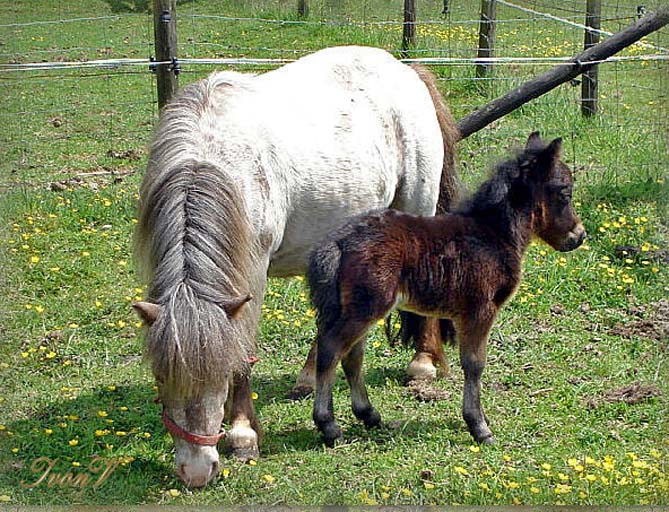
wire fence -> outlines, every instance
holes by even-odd
[[[10,6],[0,7],[0,80],[3,102],[0,169],[3,181],[43,183],[76,173],[119,172],[142,167],[135,155],[142,155],[157,115],[156,80],[150,69],[154,51],[152,15],[141,0],[92,1],[89,6],[71,5],[40,9],[37,0],[35,8],[12,13]],[[600,65],[600,113],[587,127],[579,114],[580,88],[572,81],[460,144],[462,165],[466,168],[497,157],[500,151],[534,128],[572,140],[570,151],[575,167],[599,169],[608,180],[633,165],[644,179],[667,173],[667,93],[669,32],[664,28]],[[222,68],[262,73],[324,47],[342,44],[360,44],[382,47],[400,56],[402,48],[402,2],[395,0],[323,0],[310,2],[308,18],[298,16],[296,2],[285,0],[232,0],[178,2],[177,19],[181,86]],[[583,49],[585,0],[498,0],[494,57],[478,60],[479,2],[456,0],[417,1],[416,45],[410,51],[409,60],[426,63],[437,73],[455,117],[460,118],[539,73],[563,63]],[[604,38],[633,23],[643,12],[634,2],[603,0],[600,35]],[[607,138],[614,161],[593,161],[590,152],[602,142],[583,140],[583,131]],[[482,63],[490,64],[491,74],[477,78],[474,67]],[[647,1],[644,9],[651,10],[660,3]]]

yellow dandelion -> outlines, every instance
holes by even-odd
[[[72,440],[68,441],[69,446],[73,447],[78,445],[79,443],[78,439],[70,439]]]
[[[32,256],[30,259],[31,263],[36,264],[40,262],[40,257],[38,256]]]
[[[478,487],[486,491],[490,491],[490,489],[489,485],[485,482],[480,482],[479,484],[478,482]]]
[[[534,486],[533,486],[529,488],[530,492],[534,494],[538,494],[540,491],[540,489]]]
[[[248,461],[248,464],[251,466],[255,466],[257,465],[257,461],[256,461],[252,459]]]
[[[479,453],[480,451],[480,447],[477,445],[470,445],[469,450],[474,453]]]
[[[251,395],[252,400],[257,400],[259,396],[256,392],[252,392]]]
[[[467,470],[463,467],[459,466],[456,466],[453,468],[455,472],[461,475],[467,475],[469,474]]]
[[[170,489],[165,493],[171,497],[177,497],[181,495],[181,492],[177,489]]]
[[[402,495],[409,497],[413,496],[414,493],[409,489],[405,488],[404,487],[401,491]]]
[[[103,410],[99,410],[97,413],[98,416],[102,418],[109,416],[107,412]]]
[[[546,463],[542,463],[541,466],[541,468],[547,471],[550,471],[552,467],[550,464]]]
[[[221,474],[224,479],[227,479],[230,475],[230,469],[228,468],[224,468],[221,470]]]
[[[50,435],[53,434],[53,430],[49,428],[48,428],[44,430],[44,432],[46,435]]]
[[[433,483],[429,482],[423,482],[423,485],[425,489],[430,490],[435,488],[435,486]]]

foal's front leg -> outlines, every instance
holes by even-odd
[[[486,363],[486,349],[489,332],[495,317],[495,311],[475,311],[469,318],[461,319],[456,330],[460,348],[460,358],[465,377],[463,399],[463,417],[473,438],[480,443],[490,444],[494,442],[493,435],[487,424],[486,418],[480,403],[480,379]]]

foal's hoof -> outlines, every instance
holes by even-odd
[[[437,369],[430,354],[426,352],[419,352],[414,357],[407,369],[407,374],[409,378],[418,380],[431,381],[437,378]]]
[[[371,429],[369,428],[374,428],[380,425],[381,421],[381,417],[379,413],[375,409],[371,409],[371,410],[368,414],[361,418],[366,428]]]
[[[323,442],[327,447],[332,448],[341,443],[343,439],[343,434],[340,428],[335,424],[329,424],[331,425],[324,426],[321,430],[323,438]]]
[[[300,385],[296,385],[288,394],[288,399],[295,401],[303,399],[309,397],[313,392],[313,388],[309,386]]]

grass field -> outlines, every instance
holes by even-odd
[[[493,163],[535,129],[566,140],[565,160],[576,170],[576,205],[590,236],[585,246],[571,254],[559,254],[536,242],[528,251],[523,284],[492,330],[482,399],[498,443],[479,447],[473,443],[460,416],[462,380],[455,352],[450,352],[451,375],[432,385],[440,400],[423,401],[403,380],[411,352],[387,345],[381,327],[370,335],[365,366],[371,398],[385,420],[380,430],[366,431],[349,413],[347,386],[339,379],[334,404],[347,441],[335,449],[324,449],[311,421],[311,401],[292,402],[285,399],[316,330],[303,278],[271,281],[265,301],[254,380],[255,402],[265,433],[260,459],[254,466],[223,459],[220,479],[202,491],[190,492],[173,474],[172,440],[161,425],[151,373],[142,362],[142,332],[129,304],[143,296],[145,284],[136,279],[131,252],[138,184],[146,161],[146,146],[156,115],[153,77],[143,68],[0,72],[3,101],[0,175],[0,504],[139,503],[309,505],[669,504],[669,400],[668,369],[669,291],[667,201],[669,197],[666,63],[634,62],[601,66],[601,115],[591,120],[581,119],[577,103],[579,88],[567,84],[459,144],[460,173],[467,184],[475,187]],[[70,2],[18,0],[0,5],[0,63],[149,56],[152,30],[144,2],[133,0]],[[293,57],[320,47],[357,42],[396,50],[402,37],[395,25],[314,25],[225,22],[205,15],[296,19],[292,2],[179,2],[181,51],[184,57]],[[579,50],[581,32],[544,20],[499,24],[500,53],[509,56],[567,56]],[[488,86],[472,81],[472,66],[435,67],[457,119],[547,66],[502,66]],[[472,56],[476,25],[448,23],[419,26],[419,55]],[[400,13],[386,0],[362,2],[312,3],[311,20],[397,20]],[[476,20],[476,2],[454,2],[450,20]],[[111,15],[105,20],[39,25],[11,24]],[[205,76],[213,67],[185,67],[181,84]],[[83,491],[68,485],[67,472],[91,477]],[[422,3],[425,18],[438,19],[439,1]],[[59,477],[36,484],[50,462]],[[666,30],[648,41],[667,48],[669,41]],[[625,51],[629,55],[651,52],[638,46]],[[500,7],[500,16],[517,15]],[[619,21],[603,28],[617,31]]]

